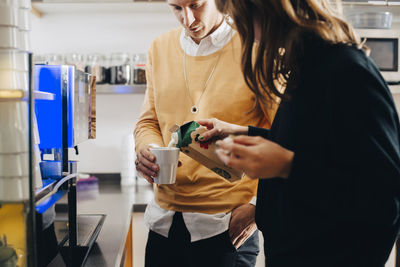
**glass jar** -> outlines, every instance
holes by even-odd
[[[65,55],[65,62],[67,65],[71,65],[75,66],[78,70],[84,71],[84,55],[76,53],[70,53]]]
[[[43,56],[46,64],[53,65],[59,65],[64,64],[64,60],[62,55],[58,54],[46,54]]]
[[[136,84],[146,84],[146,63],[147,59],[146,58],[146,54],[134,54],[133,57],[133,83]]]
[[[126,85],[131,83],[131,67],[129,64],[129,57],[128,53],[115,53],[111,54],[109,71],[110,73],[110,84],[121,84]]]
[[[96,84],[104,84],[109,82],[109,75],[105,56],[101,54],[90,54],[88,55],[87,55],[85,67],[85,72],[89,73],[95,76],[96,76]]]

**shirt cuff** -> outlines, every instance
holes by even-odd
[[[257,197],[255,196],[253,196],[253,197],[249,203],[250,204],[254,206],[256,206]]]

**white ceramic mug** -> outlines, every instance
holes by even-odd
[[[154,183],[159,184],[174,184],[176,180],[176,174],[178,165],[179,153],[179,148],[174,147],[168,148],[170,147],[157,147],[155,148],[150,148],[150,152],[154,154],[156,158],[155,163],[159,165],[159,170],[157,176],[153,177]]]

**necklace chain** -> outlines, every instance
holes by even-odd
[[[197,106],[196,104],[192,99],[189,88],[186,70],[186,50],[187,46],[185,46],[184,55],[184,77],[187,94],[187,96],[192,104],[191,111],[191,112],[195,114],[198,113],[199,110],[198,105],[199,105],[203,95],[205,92],[208,84],[211,78],[212,77],[218,63],[222,52],[219,52],[218,58],[217,59],[205,83],[201,94],[198,101]]]

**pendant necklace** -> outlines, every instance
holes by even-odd
[[[197,104],[193,101],[191,96],[190,93],[187,76],[186,69],[186,46],[184,52],[184,57],[183,61],[184,65],[184,77],[187,94],[188,98],[192,104],[191,110],[190,108],[191,113],[196,114],[199,112],[199,108],[198,106],[200,103],[201,99],[203,95],[206,90],[208,84],[215,70],[219,60],[222,53],[222,51],[220,52],[216,61],[204,85],[203,90],[197,102]]]

